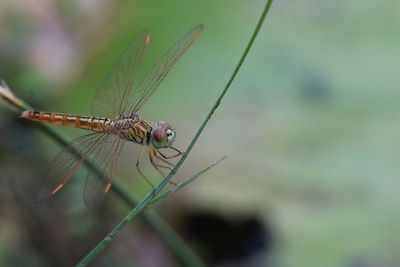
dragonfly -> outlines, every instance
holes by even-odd
[[[181,151],[172,146],[176,136],[175,131],[167,121],[160,121],[152,125],[137,114],[139,110],[155,91],[175,64],[198,38],[203,30],[203,25],[198,25],[192,29],[174,44],[147,72],[140,81],[136,77],[137,72],[150,41],[150,35],[148,31],[143,31],[136,36],[96,92],[91,110],[94,116],[80,116],[61,113],[31,110],[22,112],[21,117],[30,120],[78,128],[91,131],[91,133],[78,137],[65,146],[55,157],[46,174],[40,184],[36,196],[36,202],[40,203],[50,198],[60,191],[75,175],[85,161],[89,161],[88,167],[83,194],[85,204],[89,206],[96,204],[111,188],[116,169],[117,161],[126,142],[132,142],[142,146],[136,162],[136,168],[138,172],[149,184],[153,186],[141,170],[141,162],[143,151],[146,151],[151,165],[164,177],[163,169],[171,170],[175,165],[169,160],[182,155]]]

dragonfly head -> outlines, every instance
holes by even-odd
[[[161,122],[156,123],[154,127],[151,132],[151,134],[150,141],[153,146],[158,149],[167,147],[171,145],[175,139],[176,134],[175,133],[175,132],[170,125],[170,124],[164,121],[159,121]]]

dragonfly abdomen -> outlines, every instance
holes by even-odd
[[[51,112],[33,111],[24,111],[21,115],[21,117],[31,120],[36,121],[44,122],[53,124],[67,126],[89,130],[97,132],[109,132],[110,130],[109,123],[110,125],[110,120],[106,118],[93,117],[89,116],[76,116],[68,114]]]

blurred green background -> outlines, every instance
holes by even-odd
[[[240,73],[194,149],[174,180],[180,181],[224,155],[229,158],[184,189],[155,208],[210,266],[400,266],[400,181],[399,177],[400,145],[399,103],[400,39],[399,1],[329,1],[325,0],[277,1],[273,4],[269,15]],[[203,34],[176,66],[140,112],[150,122],[166,120],[177,128],[176,146],[184,150],[231,74],[252,32],[264,5],[263,1],[63,1],[1,0],[0,5],[0,75],[19,96],[39,110],[88,115],[95,91],[115,61],[136,34],[146,27],[152,32],[152,39],[142,67],[146,69],[172,44],[192,27],[200,23],[206,25]],[[34,189],[59,147],[35,128],[33,123],[16,120],[18,114],[0,106],[0,265],[5,266],[69,266],[77,262],[125,215],[129,208],[111,194],[96,208],[89,209],[83,206],[82,193],[84,175],[79,175],[53,199],[41,205],[33,205]],[[136,221],[94,261],[93,266],[180,266],[174,255],[144,223]],[[124,154],[117,174],[138,199],[151,190],[132,168],[136,160],[137,146],[132,144]],[[70,141],[85,131],[53,127],[55,131]],[[146,172],[152,175],[154,183],[161,180],[149,167]]]

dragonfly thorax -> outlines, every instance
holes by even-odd
[[[117,119],[112,121],[110,124],[110,131],[115,134],[126,140],[141,144],[148,144],[150,139],[150,134],[153,129],[150,124],[133,112],[132,114],[124,114],[120,115]]]
[[[157,149],[169,147],[174,141],[176,135],[170,124],[164,121],[160,121],[155,124],[152,128],[150,124],[133,112],[132,114],[124,114],[120,115],[117,119],[112,121],[109,126],[112,132],[118,135],[122,138],[128,141],[132,141],[136,143],[151,145]]]

